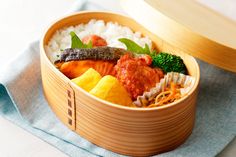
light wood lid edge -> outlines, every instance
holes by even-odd
[[[195,32],[190,28],[179,23],[176,20],[169,17],[161,11],[157,10],[154,6],[149,5],[158,5],[159,1],[145,0],[136,0],[134,4],[132,0],[122,0],[121,3],[126,12],[134,19],[139,23],[145,27],[150,31],[167,42],[181,49],[185,52],[193,56],[224,69],[231,71],[236,72],[236,45],[225,45],[208,38],[202,35],[197,32]],[[228,39],[234,38],[231,34]],[[230,20],[225,18],[225,21],[230,21]],[[181,2],[185,2],[185,0],[181,0]]]

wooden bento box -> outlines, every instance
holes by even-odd
[[[40,47],[41,59],[41,67],[43,88],[45,96],[51,108],[61,121],[72,130],[91,142],[106,149],[122,154],[136,156],[144,156],[151,155],[171,150],[177,147],[185,141],[191,133],[194,125],[196,104],[200,74],[198,63],[193,57],[168,44],[157,36],[153,34],[130,18],[125,16],[109,12],[79,12],[61,19],[49,27],[42,39]],[[52,36],[55,31],[66,26],[75,25],[88,22],[91,19],[101,19],[106,22],[110,21],[117,22],[122,25],[130,27],[133,31],[139,31],[144,35],[149,37],[160,51],[170,52],[178,55],[182,57],[190,75],[196,79],[195,83],[188,96],[171,104],[157,108],[131,108],[110,103],[97,98],[91,95],[73,83],[52,64],[49,59],[44,47]]]

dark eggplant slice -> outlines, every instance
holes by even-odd
[[[127,53],[127,50],[119,48],[109,47],[105,46],[103,47],[86,48],[78,49],[74,49],[70,48],[66,49],[61,53],[60,58],[59,60],[55,61],[55,63],[66,62],[70,61],[87,60],[102,60],[113,61],[117,61],[120,57],[126,53]]]

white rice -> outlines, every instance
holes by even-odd
[[[72,26],[61,29],[57,31],[56,32],[51,39],[46,47],[46,50],[49,55],[52,62],[53,62],[59,57],[57,57],[63,49],[70,48],[71,44],[71,38],[69,32],[73,31],[78,35],[80,39],[88,35],[96,34],[96,35],[100,36],[106,40],[108,44],[108,46],[122,48],[126,48],[124,44],[118,41],[119,38],[127,38],[132,40],[144,48],[146,42],[151,48],[152,44],[151,40],[147,37],[142,37],[141,33],[139,32],[133,32],[130,28],[111,22],[106,23],[102,20],[98,20],[92,19],[86,24],[80,24],[76,26]]]

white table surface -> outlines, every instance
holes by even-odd
[[[43,31],[50,22],[63,15],[71,6],[75,0],[0,0],[0,41],[1,45],[0,52],[0,62],[1,64],[0,69],[4,67],[3,65],[6,63],[24,48],[29,43],[34,40],[39,39]],[[52,146],[46,143],[40,139],[30,134],[19,127],[15,125],[0,117],[0,157],[45,157],[50,156],[63,157],[67,156]],[[236,20],[236,0],[197,0],[217,10],[227,16],[231,18]],[[94,0],[94,3],[102,3],[106,7],[116,11],[121,11],[121,8],[119,8],[118,1],[104,0],[99,0],[99,2]],[[234,156],[236,153],[236,142],[229,147],[224,155],[229,156]]]

